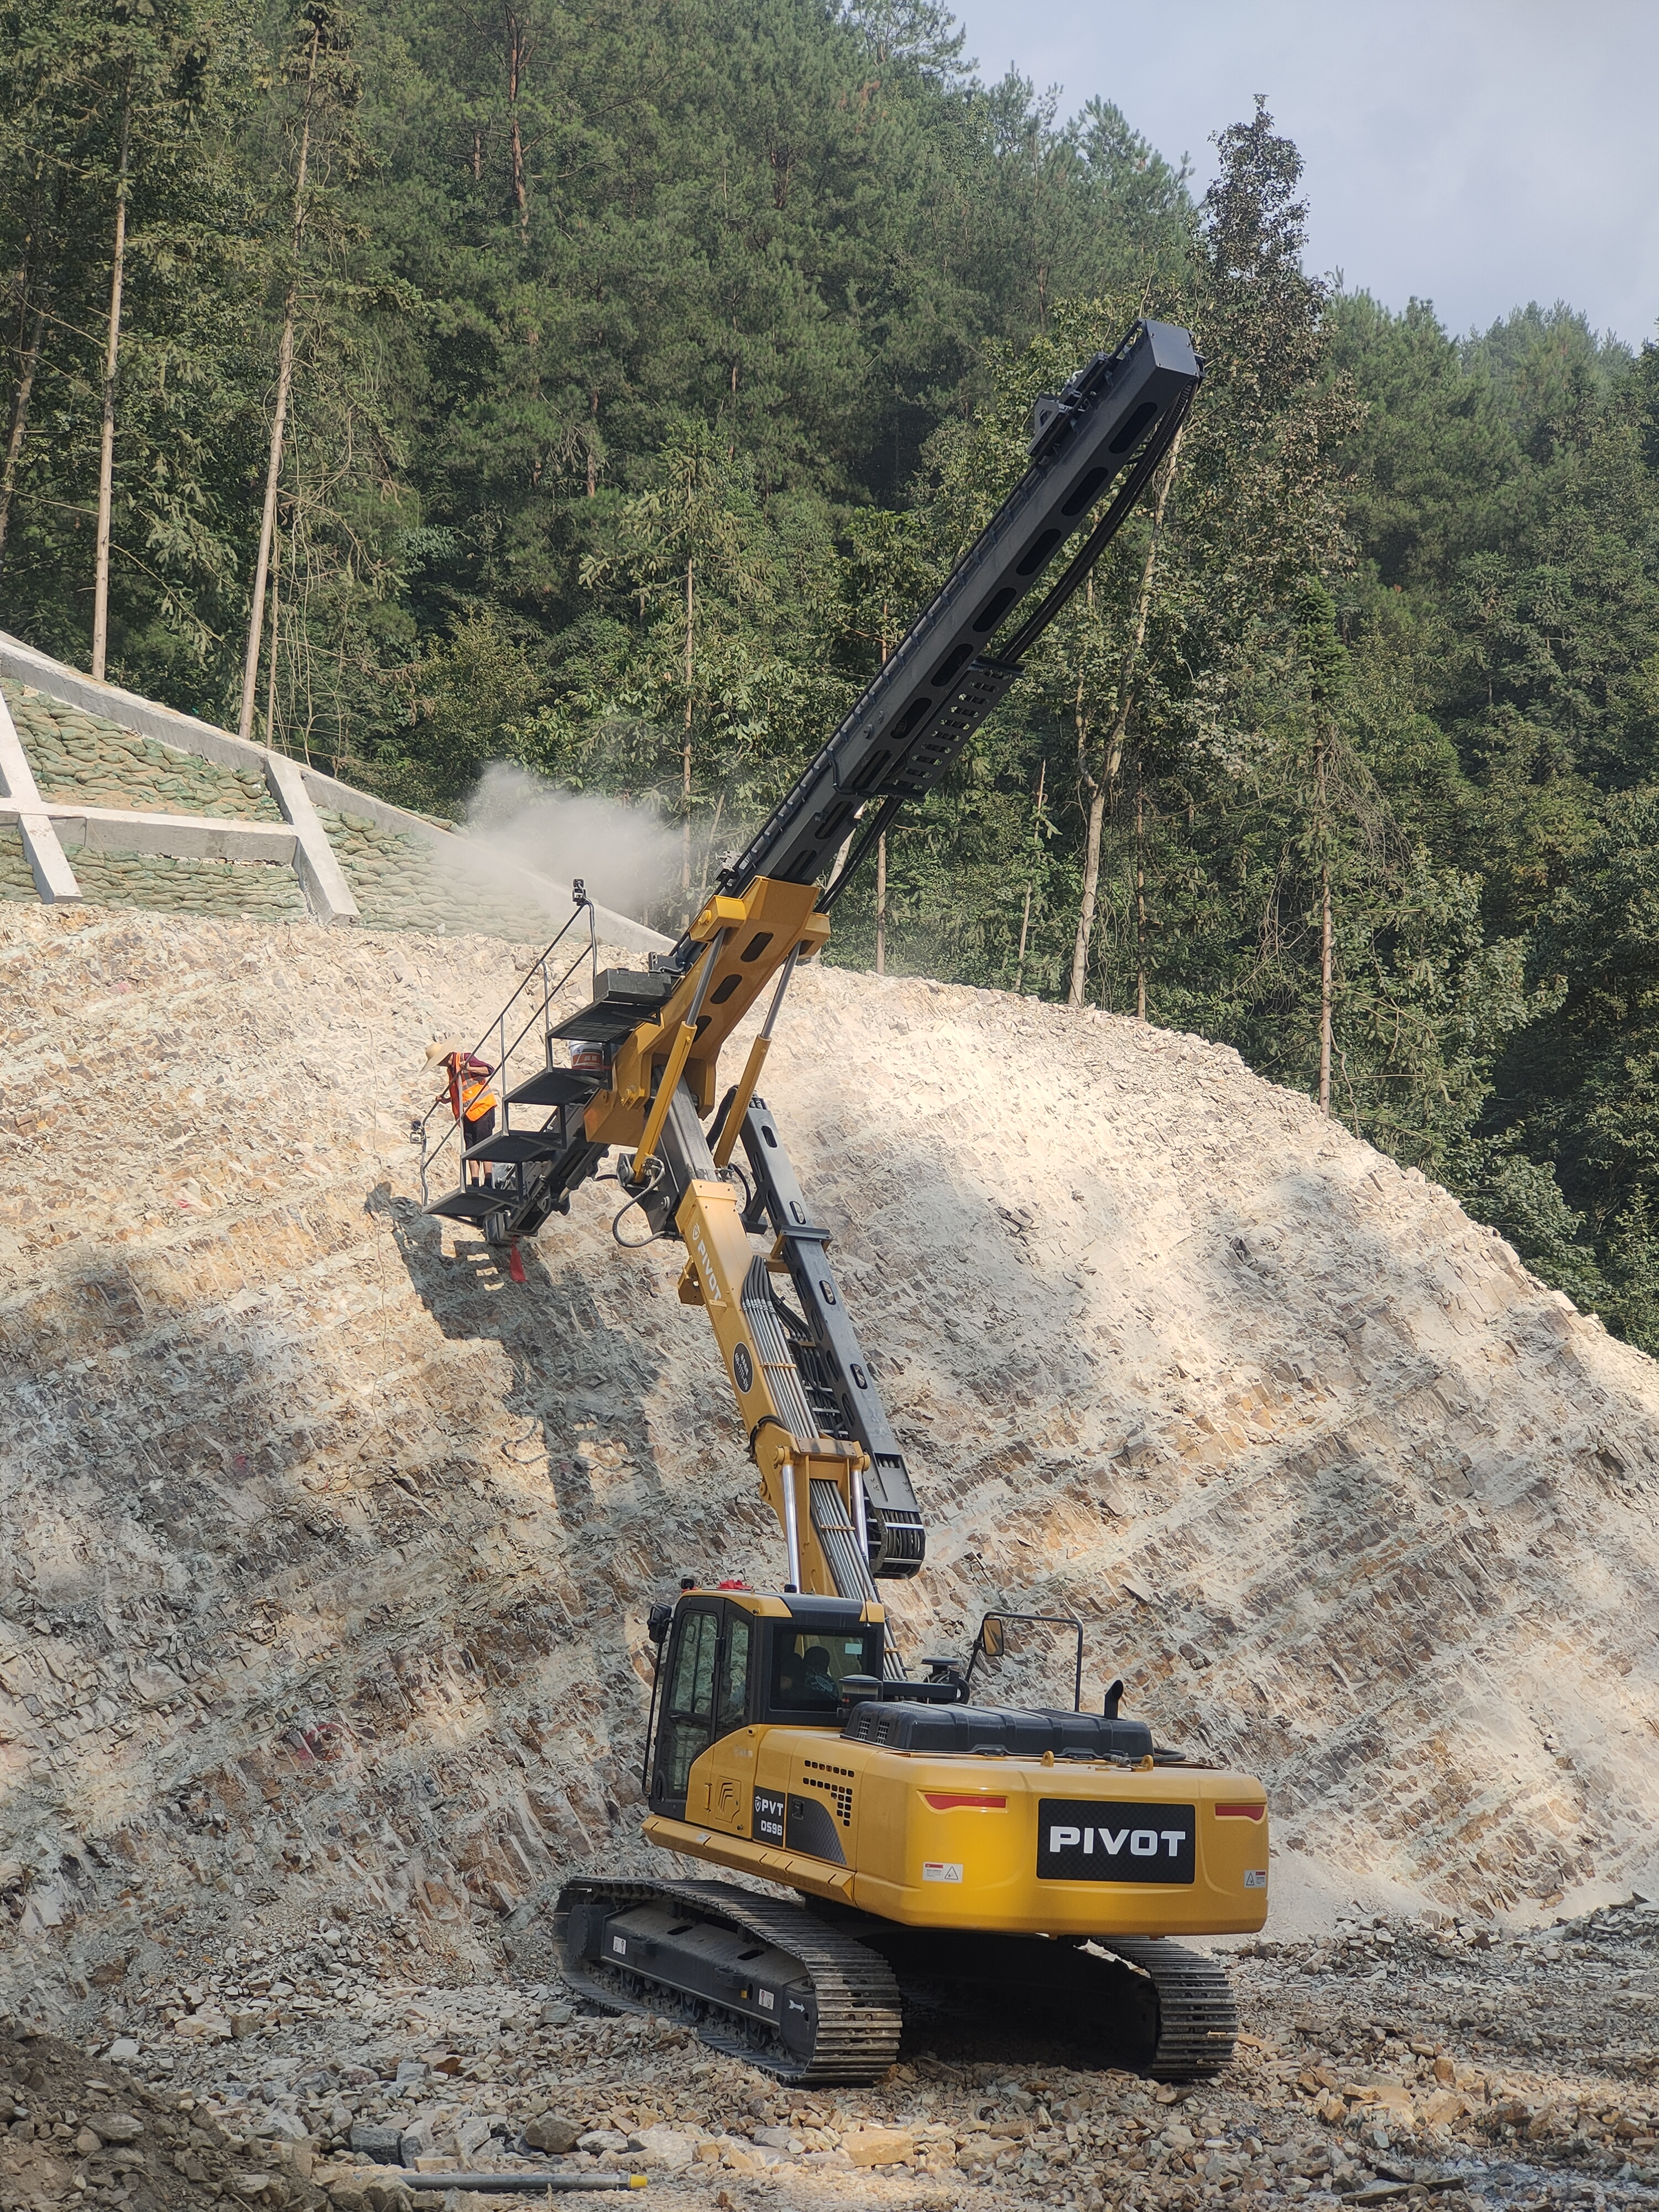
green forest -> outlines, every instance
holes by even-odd
[[[491,761],[651,811],[678,845],[659,918],[672,925],[815,750],[1022,466],[1031,402],[1145,313],[1188,325],[1207,363],[1193,416],[1138,514],[942,789],[902,819],[837,913],[833,958],[1097,1005],[1216,1039],[1455,1193],[1542,1273],[1636,1343],[1659,1352],[1659,358],[1601,338],[1563,303],[1459,337],[1422,301],[1397,314],[1305,269],[1300,160],[1262,102],[1218,132],[1217,182],[1202,195],[1105,100],[1067,118],[1017,76],[987,85],[935,0],[10,0],[0,9],[0,269],[4,270],[0,625],[42,648],[436,814],[456,814]]]

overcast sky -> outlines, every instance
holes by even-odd
[[[1084,0],[1081,6],[1025,0],[952,0],[984,78],[1000,77],[1011,61],[1041,88],[1060,84],[1063,115],[1097,95],[1109,99],[1171,161],[1191,155],[1200,191],[1213,172],[1212,132],[1249,115],[1258,91],[1304,157],[1311,269],[1334,271],[1398,309],[1413,295],[1429,298],[1454,332],[1486,325],[1518,303],[1564,300],[1632,344],[1653,337],[1659,308],[1659,0]]]

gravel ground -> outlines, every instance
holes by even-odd
[[[983,2024],[941,2021],[908,2036],[900,2064],[871,2089],[800,2092],[704,2048],[678,2026],[603,2014],[501,1968],[452,1985],[401,1978],[397,1926],[331,1917],[308,1925],[252,1925],[176,1981],[131,1990],[120,2033],[89,2057],[48,2037],[16,2047],[9,2097],[26,2114],[0,2146],[0,2208],[70,2202],[79,2173],[90,2200],[196,2205],[196,2193],[152,2194],[76,2135],[79,2118],[111,2104],[146,2115],[161,2152],[185,2146],[184,2117],[208,2139],[189,2142],[243,2200],[313,2203],[320,2188],[343,2212],[451,2212],[471,2199],[429,2185],[438,2170],[640,2171],[662,2207],[872,2205],[970,2212],[1002,2205],[1182,2211],[1232,2200],[1267,2206],[1432,2199],[1446,2206],[1659,2203],[1654,2017],[1659,1990],[1659,1909],[1636,1903],[1516,1937],[1455,1923],[1353,1921],[1317,1944],[1256,1941],[1233,1954],[1244,2027],[1236,2063],[1219,2081],[1188,2090],[1090,2069],[1063,2045],[1009,2047]],[[534,2203],[529,2194],[476,2197],[477,2205]]]
[[[125,2207],[127,2212],[202,2212],[227,2201],[325,2208],[329,2201],[290,2165],[273,2173],[270,2144],[232,2143],[198,2097],[135,2077],[128,2069],[54,2038],[0,2033],[0,2212],[52,2212],[52,2208],[89,2203]]]

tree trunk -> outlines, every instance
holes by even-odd
[[[320,27],[314,27],[308,58],[301,143],[296,171],[292,225],[292,267],[285,302],[264,496],[252,592],[238,732],[245,739],[251,738],[255,708],[266,587],[270,562],[284,444],[286,418],[292,385],[295,328],[299,282],[299,259],[304,228],[304,192],[307,170],[310,125],[320,37]]]
[[[1333,1022],[1332,957],[1333,939],[1330,869],[1328,855],[1321,854],[1321,1003],[1319,1070],[1319,1103],[1321,1111],[1329,1116],[1330,1104]],[[1316,747],[1316,803],[1322,846],[1325,836],[1326,749],[1322,733]]]
[[[690,556],[686,562],[684,672],[685,697],[682,758],[682,890],[689,906],[684,920],[690,921],[689,904],[691,875],[690,866],[693,716],[694,713],[694,562]]]
[[[875,971],[878,975],[884,975],[887,872],[887,836],[884,831],[878,839],[877,859]],[[884,667],[889,658],[890,646],[888,633],[889,604],[884,599],[882,605],[879,644],[881,665]],[[733,390],[735,395],[735,363]]]
[[[280,574],[280,538],[277,535],[273,541],[270,581],[270,646],[268,659],[265,720],[265,744],[270,749],[276,746],[276,703],[280,611],[279,605]]]
[[[27,428],[33,386],[43,349],[46,319],[45,304],[37,303],[20,367],[19,382],[15,395],[3,473],[0,475],[0,562],[3,562],[10,512]]]
[[[857,830],[856,815],[854,823],[837,850],[829,872],[829,882],[833,884],[839,878],[848,861]],[[884,602],[882,611],[882,628],[879,639],[881,665],[884,666],[889,657],[890,644],[886,629],[889,611],[887,603]]]
[[[1143,1024],[1146,1020],[1146,926],[1144,817],[1144,788],[1139,753],[1137,757],[1136,821],[1137,977],[1136,1020]]]
[[[1101,842],[1106,805],[1116,781],[1134,696],[1133,673],[1144,644],[1162,526],[1184,432],[1184,423],[1172,443],[1164,466],[1152,520],[1152,528],[1139,586],[1135,620],[1120,675],[1116,709],[1107,747],[1104,772],[1098,784],[1085,770],[1082,780],[1090,796],[1083,898],[1074,948],[1067,1004],[1083,1005],[1091,935],[1096,915]],[[1087,741],[1081,707],[1082,680],[1080,676],[1077,711],[1080,755]]]
[[[1328,862],[1322,866],[1322,994],[1319,1080],[1319,1101],[1321,1111],[1329,1115],[1333,1030],[1332,968],[1332,915],[1329,869]]]
[[[1108,794],[1106,782],[1089,780],[1090,800],[1085,836],[1085,864],[1078,928],[1074,945],[1067,1000],[1068,1005],[1081,1006],[1085,1002],[1088,957],[1097,902],[1102,835]]]
[[[95,679],[103,680],[106,661],[109,572],[112,501],[112,466],[122,293],[124,279],[131,90],[130,71],[123,85],[109,320],[106,352],[94,564],[91,673]]]
[[[512,191],[517,225],[522,239],[527,233],[528,221],[527,193],[519,107],[521,76],[528,55],[528,43],[525,29],[515,10],[509,6],[504,12],[508,46],[508,83]]]
[[[887,839],[884,831],[877,839],[877,878],[875,918],[875,971],[878,975],[884,975],[887,881]]]
[[[723,791],[718,794],[714,813],[700,872],[698,902],[700,908],[707,901],[709,875],[723,812],[725,795]]]
[[[1017,964],[1016,994],[1023,990],[1023,979],[1027,951],[1030,913],[1034,892],[1034,882],[1028,881],[1025,890]],[[1041,823],[1046,781],[1046,757],[1040,761],[1039,779],[1034,809],[1034,844],[1041,834]]]

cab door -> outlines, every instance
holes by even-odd
[[[757,1639],[752,1619],[737,1605],[728,1605],[719,1655],[711,1748],[701,1758],[691,1778],[685,1818],[735,1834],[748,1835],[755,1782],[755,1756],[758,1732],[751,1724],[750,1666]]]
[[[722,1607],[718,1602],[691,1602],[678,1609],[666,1662],[666,1680],[652,1763],[649,1802],[653,1813],[684,1820],[690,1770],[697,1757],[708,1747],[714,1729]]]

